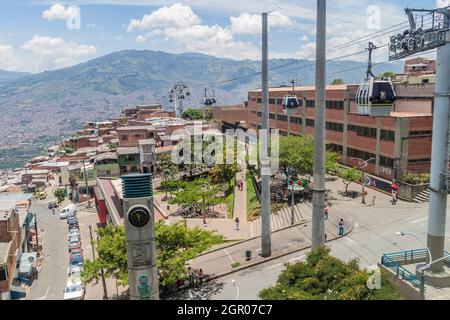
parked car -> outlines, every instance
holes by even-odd
[[[71,204],[65,207],[61,210],[59,215],[60,219],[67,219],[67,217],[72,215],[76,215],[77,209],[76,211],[76,206],[75,204]]]
[[[71,250],[70,255],[71,260],[72,258],[77,256],[78,255],[82,257],[83,259],[83,252],[81,248],[77,248],[79,249],[75,249]]]
[[[82,270],[83,272],[83,267],[81,266],[71,266],[69,272],[69,277],[73,275],[79,275],[77,274],[81,275]]]
[[[69,237],[76,236],[80,236],[80,233],[78,229],[76,228],[72,228],[69,232]]]
[[[82,300],[84,299],[85,289],[84,291],[84,286],[81,280],[81,276],[79,274],[75,274],[70,277],[69,278],[67,282],[66,288],[64,291],[64,300]]]
[[[73,229],[79,229],[79,226],[77,222],[73,222],[73,223],[68,224],[69,228],[69,231]]]
[[[58,206],[57,202],[50,202],[48,206],[48,210],[49,208],[50,210],[56,208],[58,208]]]
[[[76,218],[71,218],[67,219],[67,224],[78,224],[78,219]]]
[[[80,242],[81,244],[81,240],[79,236],[70,236],[69,238],[69,242]]]
[[[69,244],[69,252],[73,249],[80,248],[81,246],[81,245],[80,241],[70,241]]]
[[[71,256],[70,261],[70,266],[71,268],[76,267],[81,267],[81,269],[84,265],[84,259],[82,255],[80,254],[75,255]]]

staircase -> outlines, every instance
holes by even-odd
[[[416,203],[424,203],[429,201],[430,191],[428,188],[421,193],[415,196],[412,200]]]
[[[280,230],[291,227],[291,207],[287,207],[282,209],[278,212],[274,214],[271,214],[271,228],[272,232]],[[295,224],[299,223],[310,217],[305,211],[306,206],[299,204],[294,206],[294,210]],[[250,222],[250,238],[253,238],[261,236],[261,217],[257,218],[257,219]]]

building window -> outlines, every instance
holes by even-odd
[[[135,139],[136,138],[140,138],[142,136],[139,134],[134,134]]]
[[[326,101],[326,108],[328,109],[343,110],[344,108],[344,102],[342,101]]]
[[[357,135],[366,137],[375,138],[377,137],[377,130],[376,128],[360,127],[362,126],[349,125],[348,128],[349,132],[350,131],[356,132]]]
[[[306,125],[309,127],[314,127],[315,125],[315,120],[311,119],[306,119]]]
[[[326,122],[326,129],[328,130],[340,132],[343,132],[343,124],[330,122]]]
[[[380,135],[381,140],[390,141],[395,141],[395,132],[393,131],[385,130],[381,130],[381,137]]]
[[[257,116],[260,117],[262,117],[262,112],[257,112]]]
[[[0,268],[0,281],[4,281],[8,279],[7,274],[7,269],[5,268]]]
[[[275,114],[271,113],[269,114],[269,118],[275,120]]]
[[[433,132],[431,131],[413,131],[408,134],[411,136],[427,136],[432,135]]]
[[[413,159],[408,161],[408,164],[427,164],[431,162],[431,159]]]
[[[257,102],[258,104],[262,104],[262,98],[257,98]]]
[[[347,150],[347,155],[352,158],[358,158],[364,160],[368,160],[372,158],[376,158],[376,155],[371,153],[355,149],[349,148]]]
[[[292,123],[293,123],[301,125],[303,123],[302,118],[296,117],[291,117],[291,119],[290,119]]]
[[[309,108],[315,108],[315,100],[306,100],[306,107]]]
[[[285,115],[277,115],[277,120],[286,122],[288,119],[289,118]]]
[[[122,141],[127,141],[128,140],[128,136],[126,135],[122,135],[121,138]]]
[[[275,105],[276,104],[276,100],[272,98],[273,99],[269,99],[269,104],[271,104]]]
[[[394,159],[388,158],[389,157],[380,156],[380,166],[391,168],[395,167],[394,166]]]

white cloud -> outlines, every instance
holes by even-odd
[[[51,21],[56,20],[66,20],[68,19],[77,17],[78,13],[78,11],[73,7],[67,7],[67,8],[63,5],[57,3],[53,5],[48,9],[44,11],[42,17],[47,20]]]
[[[262,20],[261,15],[251,14],[247,13],[243,13],[236,17],[230,17],[230,28],[233,34],[244,34],[257,35],[261,34],[262,26]],[[268,23],[270,27],[292,27],[294,24],[292,20],[288,17],[277,11],[270,13],[268,17]]]
[[[21,63],[21,61],[16,57],[14,49],[11,45],[4,45],[0,44],[0,69],[4,70],[8,70],[11,71],[16,70],[20,67]]]
[[[201,24],[200,18],[194,13],[190,7],[178,3],[170,7],[164,7],[154,11],[146,15],[140,20],[133,19],[128,26],[127,31],[140,30],[149,32],[137,36],[135,40],[138,43],[144,43],[151,39],[156,40],[166,41],[176,45],[183,51],[193,51],[227,58],[242,59],[259,59],[259,50],[252,43],[236,40],[229,27],[224,27],[217,25],[209,25]]]
[[[92,45],[79,44],[75,42],[67,42],[61,38],[54,38],[46,36],[34,36],[33,38],[22,45],[22,49],[31,51],[38,58],[38,62],[35,67],[37,70],[46,70],[66,67],[80,62],[87,58],[92,57],[96,52],[96,47]]]
[[[146,15],[140,20],[132,19],[127,29],[129,32],[137,29],[142,30],[149,30],[155,28],[166,28],[171,27],[184,28],[193,26],[199,24],[201,21],[199,17],[194,13],[190,7],[177,3],[170,7],[163,7],[155,11],[150,14]]]

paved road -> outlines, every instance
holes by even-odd
[[[42,233],[43,246],[44,250],[44,260],[42,268],[39,273],[37,281],[35,282],[26,298],[28,300],[62,300],[64,296],[63,290],[65,289],[68,273],[69,256],[68,249],[68,228],[65,220],[59,220],[57,212],[54,216],[51,210],[48,209],[47,204],[32,204],[31,212],[36,213],[38,226]]]
[[[355,224],[353,232],[344,238],[328,243],[333,255],[345,260],[359,259],[361,267],[365,268],[377,264],[383,253],[396,252],[404,250],[423,248],[424,246],[416,239],[409,237],[400,237],[395,234],[399,231],[405,231],[419,236],[424,242],[426,239],[428,204],[421,204],[399,203],[397,207],[389,206],[389,197],[376,193],[378,203],[375,207],[362,205],[357,201],[337,201],[330,210],[330,217],[336,208],[343,210],[354,218]],[[240,300],[257,299],[257,295],[260,290],[274,285],[286,262],[302,261],[309,251],[303,251],[217,279],[208,286],[197,291],[212,299],[234,299],[236,295],[236,289],[232,284],[232,280],[236,280],[240,289]],[[450,248],[450,227],[447,223],[447,233],[446,248]],[[445,298],[450,300],[450,292],[446,292]],[[374,192],[370,191],[369,197]]]

